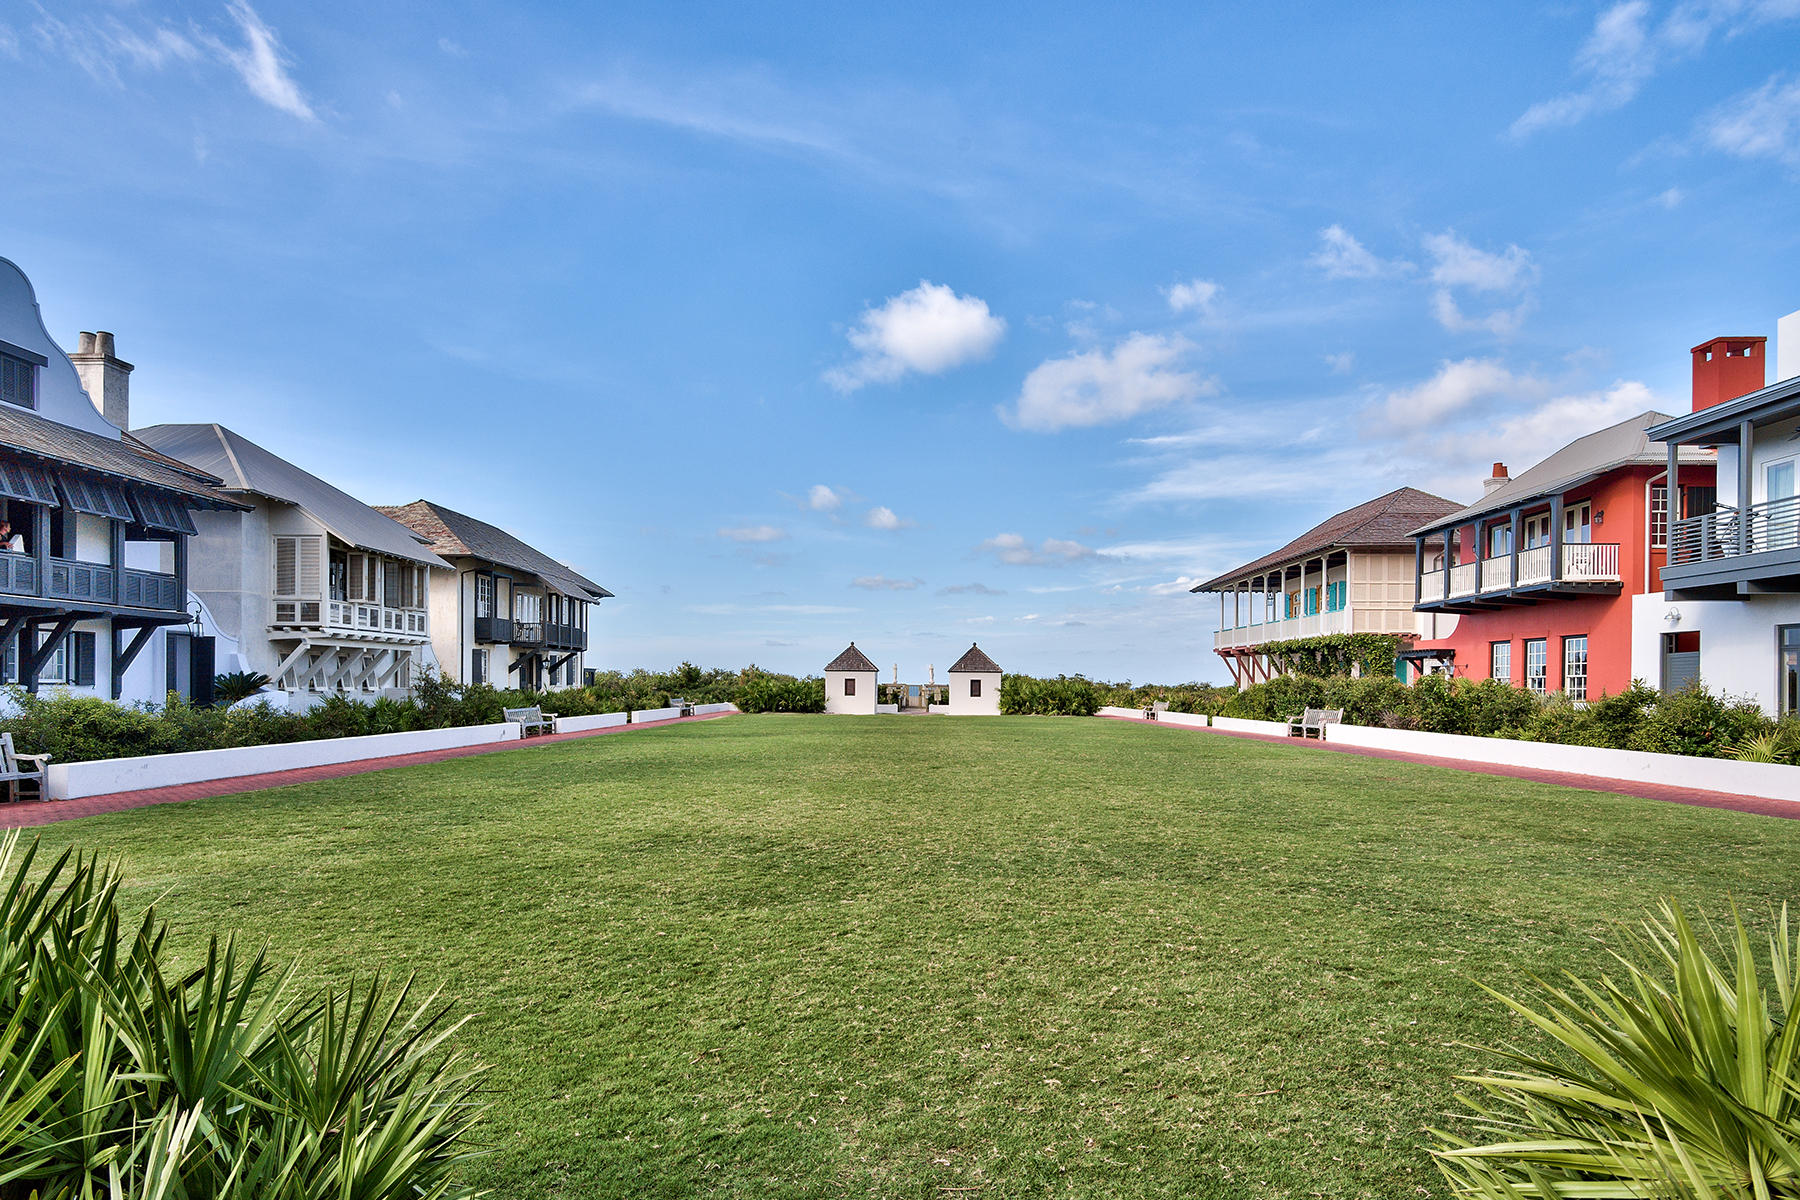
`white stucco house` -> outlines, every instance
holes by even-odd
[[[878,667],[852,643],[825,667],[826,713],[872,715],[877,711]]]
[[[977,645],[973,644],[949,669],[948,704],[943,711],[951,715],[1000,715],[1000,692],[1003,670]]]
[[[134,431],[135,436],[160,453],[221,478],[225,497],[238,502],[234,511],[201,513],[187,583],[217,634],[237,647],[229,662],[222,654],[217,668],[268,674],[277,692],[268,699],[301,711],[332,691],[368,701],[378,696],[404,697],[420,665],[435,664],[431,643],[431,595],[434,575],[447,582],[451,568],[410,529],[232,430],[217,424],[169,424]]]
[[[180,689],[184,674],[196,682],[195,699],[210,699],[213,643],[187,634],[194,621],[186,595],[194,515],[235,514],[241,504],[218,490],[218,477],[165,457],[128,435],[130,365],[115,355],[113,334],[83,332],[76,353],[65,353],[44,326],[32,285],[17,265],[0,260],[0,677],[34,692],[49,687],[102,698],[161,702],[165,685]],[[165,653],[167,670],[149,666]]]
[[[538,690],[579,685],[583,680],[584,656],[589,646],[590,607],[613,594],[503,529],[423,499],[401,506],[380,506],[378,510],[410,528],[455,571],[431,591],[432,643],[442,670],[457,682]]]

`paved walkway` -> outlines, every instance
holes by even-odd
[[[1314,740],[1192,726],[1136,721],[1162,729],[1281,744],[1289,747],[1409,762],[1582,789],[1792,819],[1800,818],[1800,803],[1642,782],[1522,767],[1470,762],[1463,760],[1336,744]],[[1103,719],[1131,721],[1135,718],[1107,716]]]
[[[736,714],[716,713],[561,734],[542,735],[525,740],[461,747],[220,779],[190,784],[99,795],[72,800],[0,804],[0,829],[40,826],[67,820],[160,804],[242,793],[306,782],[341,778],[370,772],[505,751],[511,751],[631,731],[712,720]]]

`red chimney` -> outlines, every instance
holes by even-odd
[[[1750,393],[1765,387],[1765,348],[1767,339],[1763,337],[1718,337],[1693,348],[1692,410],[1696,412]]]

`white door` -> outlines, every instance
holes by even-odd
[[[1566,507],[1563,512],[1563,542],[1568,543],[1591,543],[1591,503],[1585,501]]]

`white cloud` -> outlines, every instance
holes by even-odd
[[[767,524],[750,526],[732,527],[723,527],[718,530],[718,537],[740,543],[769,543],[784,540],[788,537],[787,531],[777,526]]]
[[[867,309],[847,337],[859,356],[849,364],[826,371],[824,380],[839,391],[849,392],[871,383],[892,383],[911,372],[932,375],[990,356],[1007,329],[1005,320],[991,312],[986,302],[973,296],[959,296],[949,287],[922,280],[917,287],[890,298],[879,307]]]
[[[979,582],[974,582],[967,584],[946,586],[938,590],[938,595],[956,595],[967,594],[987,596],[1000,596],[1006,594],[1004,590],[994,589]]]
[[[834,512],[842,506],[844,499],[843,494],[824,484],[816,484],[809,489],[806,502],[808,507],[814,511],[823,512]]]
[[[1347,351],[1340,353],[1328,353],[1323,356],[1323,360],[1333,374],[1346,374],[1354,370],[1356,359],[1355,351]]]
[[[1443,327],[1454,332],[1482,330],[1504,337],[1516,331],[1534,304],[1528,291],[1537,278],[1537,268],[1528,251],[1514,244],[1497,253],[1480,249],[1451,231],[1424,237],[1424,246],[1432,262],[1430,279],[1437,286],[1432,295],[1433,314]],[[1501,305],[1477,316],[1465,313],[1456,295],[1458,289],[1490,296],[1519,296],[1513,305]]]
[[[459,58],[465,58],[469,55],[467,49],[457,42],[447,37],[439,37],[437,44],[439,50],[450,57]]]
[[[1716,32],[1731,38],[1761,25],[1800,18],[1800,4],[1792,0],[1687,0],[1674,6],[1660,24],[1654,24],[1648,0],[1624,0],[1603,10],[1574,58],[1575,72],[1587,79],[1584,86],[1530,106],[1510,127],[1510,135],[1521,140],[1544,129],[1572,126],[1592,116],[1618,110],[1635,99],[1646,83],[1668,63],[1701,53]]]
[[[1356,238],[1340,225],[1334,224],[1320,231],[1320,247],[1310,261],[1332,279],[1369,279],[1400,273],[1410,269],[1411,264],[1402,260],[1385,260],[1372,253]]]
[[[857,589],[876,591],[882,590],[895,591],[906,591],[915,590],[923,585],[924,581],[916,577],[909,579],[897,579],[878,574],[858,577],[851,581],[850,586]]]
[[[864,523],[870,528],[887,531],[892,531],[911,526],[913,521],[899,517],[887,506],[876,506],[866,513]]]
[[[1740,158],[1767,158],[1800,168],[1800,78],[1786,78],[1776,75],[1755,90],[1741,94],[1714,111],[1703,123],[1703,135],[1712,147]]]
[[[1002,417],[1017,428],[1042,432],[1123,421],[1144,413],[1191,400],[1217,390],[1216,382],[1179,368],[1194,346],[1183,337],[1132,333],[1108,351],[1097,349],[1043,362],[1026,377],[1013,411],[1002,410]]]
[[[1658,399],[1642,381],[1620,380],[1605,389],[1553,396],[1530,409],[1483,428],[1433,435],[1418,448],[1442,461],[1460,461],[1472,468],[1496,459],[1510,460],[1514,475],[1578,437],[1659,407]]]
[[[977,548],[977,553],[991,553],[1003,564],[1022,566],[1060,566],[1096,556],[1096,551],[1078,542],[1063,539],[1047,538],[1035,547],[1018,533],[1002,533],[981,543]]]
[[[1196,278],[1188,282],[1176,284],[1163,290],[1170,308],[1173,312],[1180,313],[1192,310],[1205,314],[1210,313],[1221,288],[1216,282]]]
[[[1470,359],[1444,361],[1434,375],[1417,385],[1389,392],[1381,411],[1386,423],[1396,429],[1414,428],[1439,422],[1468,410],[1478,402],[1509,398],[1524,394],[1542,394],[1542,385],[1530,378],[1516,375],[1496,359]]]
[[[289,61],[276,34],[245,0],[233,0],[226,9],[238,26],[244,40],[242,47],[232,47],[215,38],[208,38],[209,44],[239,75],[252,94],[277,109],[303,120],[315,120],[314,112],[288,70]]]
[[[1682,204],[1685,198],[1684,192],[1679,187],[1670,187],[1658,195],[1656,199],[1665,209],[1674,210]]]

